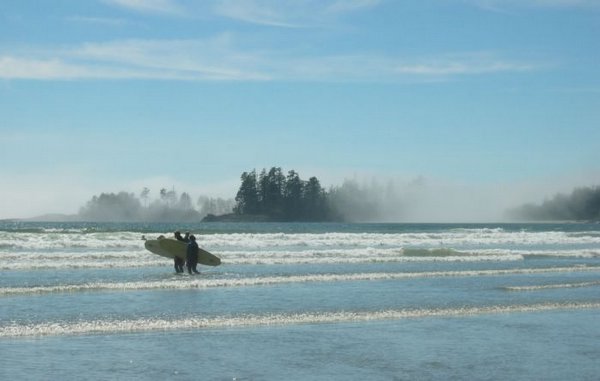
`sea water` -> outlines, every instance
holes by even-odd
[[[597,380],[600,376],[600,224],[244,224],[210,223],[195,225],[1,222],[0,227],[0,379],[47,380],[166,380],[450,380]],[[200,266],[201,275],[175,274],[172,261],[145,251],[142,239],[172,234],[176,230],[189,230],[197,236],[200,246],[223,259],[220,267]]]

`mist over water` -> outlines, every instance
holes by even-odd
[[[499,222],[507,220],[506,209],[518,203],[517,199],[522,196],[515,194],[507,194],[492,186],[437,182],[423,177],[419,177],[412,180],[406,181],[389,179],[385,180],[372,179],[364,181],[356,180],[347,180],[333,193],[333,203],[343,214],[348,221],[382,222]]]
[[[547,199],[539,205],[529,203],[513,209],[509,210],[509,214],[517,219],[542,221],[549,220],[600,221],[600,186],[590,187],[577,188],[569,194],[557,194],[551,199]]]
[[[345,179],[341,186],[333,188],[334,205],[342,211],[347,220],[357,222],[481,222],[558,221],[576,220],[583,221],[592,221],[600,218],[600,185],[600,173],[593,171],[551,177],[505,182],[468,182],[422,176],[410,178],[395,177],[383,175],[355,177],[351,179]]]
[[[554,220],[566,220],[577,214],[583,204],[581,198],[569,198],[570,193],[578,187],[588,187],[592,184],[600,182],[600,173],[591,172],[543,179],[497,183],[475,182],[471,183],[425,176],[405,177],[382,174],[374,175],[356,175],[350,178],[329,179],[330,201],[347,222],[512,222],[526,220],[542,220],[555,215],[560,216]],[[90,198],[97,192],[119,192],[119,185],[115,185],[93,191],[88,190],[85,196],[70,200],[70,206],[55,202],[54,198],[74,194],[72,190],[66,188],[51,194],[30,194],[22,192],[18,203],[0,199],[0,219],[4,218],[41,216],[52,212],[43,220],[60,220],[65,217],[61,214],[82,209]],[[205,208],[210,198],[192,195],[192,201],[197,202],[198,215],[228,213],[236,201],[225,192],[218,200],[227,202],[227,208]],[[106,208],[101,211],[105,221],[122,221],[123,208],[112,211]],[[522,205],[538,207],[533,214],[541,218],[523,218]],[[156,189],[152,187],[153,191],[151,201],[140,200],[145,206],[157,201]],[[229,195],[234,194],[238,183],[231,181]],[[129,192],[136,197],[141,189],[130,188]],[[37,204],[37,212],[29,209]],[[47,200],[46,204],[40,205],[41,200]],[[176,221],[177,217],[164,220]],[[54,188],[50,187],[48,192],[52,193]],[[80,220],[76,214],[69,214]],[[180,189],[187,189],[183,184]],[[144,184],[143,180],[136,183]]]

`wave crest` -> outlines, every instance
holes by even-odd
[[[14,337],[73,335],[113,334],[160,331],[243,328],[267,326],[283,326],[305,324],[336,324],[354,322],[365,323],[375,321],[432,318],[447,318],[496,314],[521,313],[533,313],[549,311],[589,309],[600,309],[600,302],[573,302],[571,303],[552,303],[521,305],[502,305],[438,309],[409,309],[374,311],[311,312],[296,314],[276,314],[208,317],[196,316],[180,319],[169,319],[147,318],[124,320],[99,320],[68,322],[48,322],[36,324],[12,324],[0,327],[0,338]]]

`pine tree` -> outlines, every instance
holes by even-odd
[[[259,211],[258,197],[257,186],[256,171],[254,170],[250,172],[244,172],[241,176],[242,183],[238,191],[235,199],[237,204],[233,211],[237,214],[257,214]]]

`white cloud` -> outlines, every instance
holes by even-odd
[[[236,1],[225,1],[215,4],[214,11],[218,14],[222,16],[250,23],[263,25],[293,28],[297,28],[305,26],[300,21],[297,14],[294,16],[274,7],[259,6],[255,1],[246,1],[242,2]]]
[[[507,72],[518,72],[529,71],[541,68],[541,65],[528,62],[522,62],[518,60],[512,60],[487,54],[464,54],[466,55],[447,56],[443,56],[431,59],[423,59],[418,62],[406,62],[398,64],[394,69],[397,73],[430,76],[474,75],[479,74]]]
[[[344,14],[374,7],[379,4],[381,0],[305,0],[301,1],[295,0],[282,0],[278,1],[260,0],[250,0],[244,1],[227,0],[214,2],[214,12],[218,15],[245,22],[263,25],[293,28],[322,26],[332,19]]]
[[[140,12],[161,13],[176,15],[184,15],[185,13],[182,7],[172,0],[103,0],[107,3],[120,7],[129,9]]]
[[[381,0],[336,0],[327,5],[325,9],[327,13],[342,13],[356,11],[363,9],[373,8],[381,3]]]
[[[442,55],[435,57],[412,58],[369,55],[330,56],[314,57],[275,57],[270,72],[274,79],[289,79],[319,81],[368,81],[373,82],[388,81],[424,81],[444,79],[458,76],[479,75],[509,72],[513,73],[537,70],[544,67],[536,63],[507,58],[498,55],[482,54]]]
[[[33,58],[29,57],[25,58],[10,56],[2,56],[0,59],[0,78],[9,79],[57,80],[96,79],[129,79],[152,78],[159,79],[161,73],[154,73],[147,71],[130,69],[123,67],[109,67],[91,63],[68,62],[68,59],[64,57],[46,58]],[[165,74],[162,79],[167,79]]]
[[[271,77],[254,69],[252,62],[255,57],[237,52],[229,45],[226,38],[219,38],[204,40],[121,40],[102,43],[91,43],[65,48],[50,49],[49,51],[21,52],[19,56],[12,55],[0,56],[0,78],[12,79],[63,80],[86,79],[137,79],[202,81],[243,81],[266,80]]]
[[[244,54],[235,50],[227,36],[223,35],[212,39],[198,40],[123,40],[104,43],[88,43],[73,50],[68,54],[77,59],[97,62],[118,67],[132,68],[141,72],[143,76],[159,79],[248,81],[270,79],[252,66],[253,56]]]
[[[354,12],[373,7],[379,4],[382,0],[246,0],[204,0],[200,2],[178,0],[104,0],[104,2],[118,7],[144,13],[155,13],[176,16],[197,18],[206,16],[207,12],[220,16],[244,22],[269,26],[292,28],[315,26],[321,25],[325,20],[333,18],[345,13]]]
[[[491,53],[443,54],[433,57],[397,57],[374,54],[330,55],[315,56],[293,49],[288,51],[263,49],[259,50],[240,47],[238,42],[231,34],[222,34],[212,38],[188,40],[148,40],[134,39],[85,44],[39,51],[25,51],[18,54],[0,56],[0,78],[11,79],[69,80],[82,79],[137,79],[203,81],[325,81],[333,82],[356,81],[368,82],[429,80],[456,76],[479,75],[506,72],[522,72],[536,70],[548,66]]]
[[[4,56],[0,58],[0,78],[13,79],[53,79],[74,78],[83,73],[80,68],[66,64],[58,58],[46,60],[31,58],[20,58],[9,56]]]
[[[113,27],[120,26],[124,26],[130,24],[128,20],[121,18],[94,17],[84,16],[72,16],[67,18],[67,20],[72,22],[81,23],[94,24],[102,26],[109,26]]]
[[[600,0],[465,0],[468,2],[485,9],[496,11],[506,11],[507,9],[522,8],[600,8]]]

